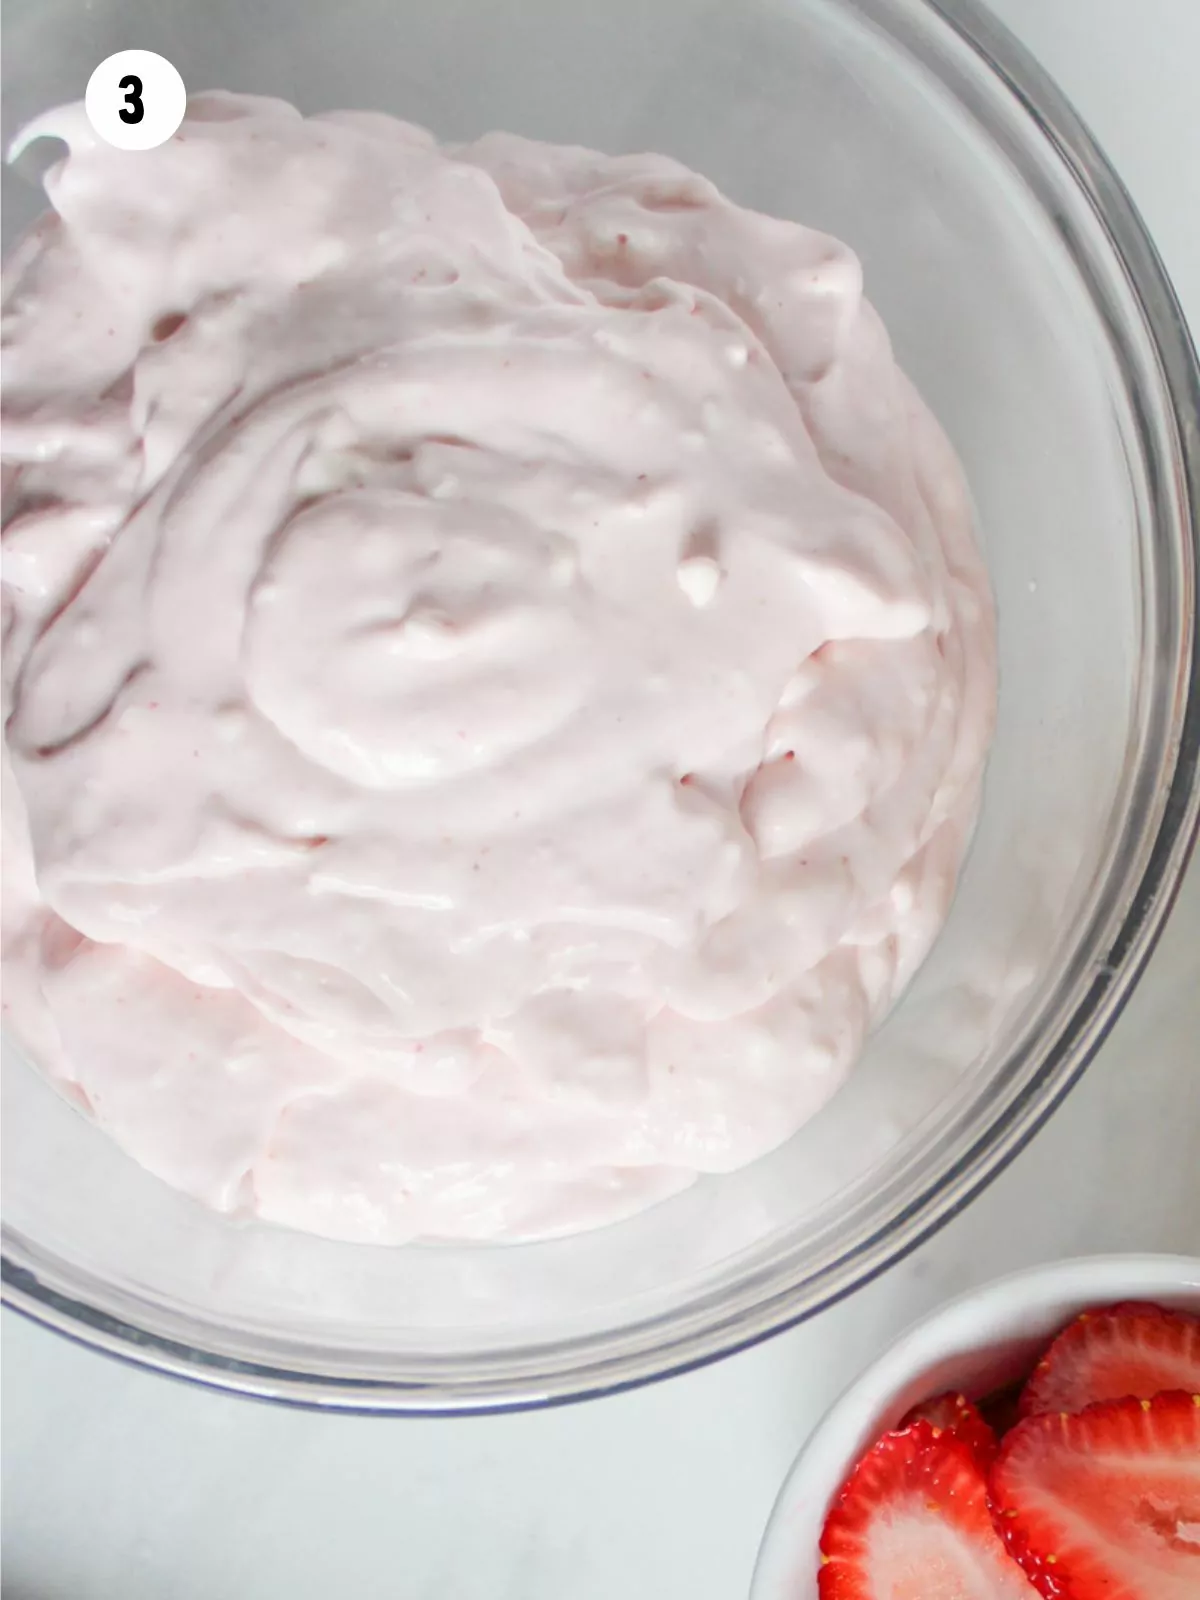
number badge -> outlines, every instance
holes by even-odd
[[[96,133],[109,144],[124,150],[147,150],[162,144],[177,131],[186,110],[186,90],[181,76],[173,64],[157,53],[143,50],[128,50],[114,53],[97,66],[89,79],[85,97],[86,113]]]

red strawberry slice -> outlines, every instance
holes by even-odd
[[[1044,1595],[1075,1600],[1196,1600],[1200,1593],[1200,1396],[1175,1391],[1147,1400],[1129,1398],[1093,1405],[1077,1415],[1048,1414],[1024,1420],[1004,1439],[990,1485],[998,1520],[1010,1549]]]
[[[1092,1403],[1128,1397],[1149,1398],[1165,1390],[1200,1391],[1200,1319],[1151,1305],[1127,1303],[1081,1315],[1057,1337],[1031,1376],[1021,1399],[1020,1415],[1031,1416],[1049,1412],[1075,1412]]]
[[[921,1420],[904,1429],[884,1436],[857,1465],[829,1513],[821,1539],[820,1600],[1036,1600],[1035,1592],[995,1531],[984,1478],[967,1447],[952,1434]]]
[[[917,1420],[925,1420],[937,1429],[951,1432],[966,1446],[985,1474],[994,1460],[998,1449],[997,1437],[976,1406],[960,1393],[947,1393],[929,1400],[914,1408],[903,1421],[902,1428]]]

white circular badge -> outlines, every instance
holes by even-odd
[[[185,86],[177,69],[165,57],[146,50],[124,50],[111,55],[95,68],[88,82],[85,97],[85,110],[95,132],[108,143],[123,150],[147,150],[162,144],[174,134],[184,117],[187,96]]]

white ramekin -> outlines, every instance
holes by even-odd
[[[943,1306],[909,1329],[844,1392],[819,1422],[797,1458],[777,1498],[762,1543],[752,1585],[751,1600],[814,1600],[817,1595],[818,1541],[829,1505],[861,1453],[920,1400],[951,1389],[977,1397],[1025,1375],[1050,1337],[1082,1309],[1128,1299],[1147,1300],[1200,1313],[1200,1259],[1150,1255],[1094,1257],[1042,1265],[984,1285]]]

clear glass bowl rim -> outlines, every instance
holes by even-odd
[[[4,1304],[78,1343],[148,1369],[223,1390],[302,1407],[384,1414],[468,1414],[555,1404],[616,1392],[702,1366],[794,1326],[849,1295],[921,1244],[967,1205],[1025,1146],[1077,1082],[1119,1016],[1166,922],[1200,827],[1200,614],[1196,606],[1195,575],[1200,563],[1200,366],[1183,314],[1161,261],[1133,202],[1100,148],[1058,87],[1010,32],[976,0],[915,0],[942,22],[1023,106],[1030,134],[1039,134],[1104,224],[1107,243],[1140,307],[1144,332],[1153,344],[1162,393],[1173,424],[1173,461],[1150,457],[1155,511],[1167,500],[1178,508],[1180,527],[1190,531],[1190,592],[1185,598],[1189,631],[1183,642],[1184,682],[1174,761],[1152,846],[1098,975],[1023,1089],[950,1169],[932,1175],[917,1201],[881,1225],[832,1268],[807,1283],[776,1285],[749,1314],[694,1316],[669,1340],[538,1370],[536,1349],[503,1371],[464,1381],[432,1384],[328,1374],[233,1359],[168,1337],[44,1282],[23,1242],[6,1227],[2,1267]]]

